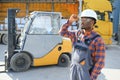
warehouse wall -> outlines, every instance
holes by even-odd
[[[61,3],[56,2],[50,3],[52,2],[41,2],[43,3],[39,2],[19,2],[21,3],[17,2],[0,2],[0,21],[4,20],[7,16],[7,9],[10,8],[19,8],[20,9],[20,13],[17,14],[17,17],[21,17],[19,18],[24,17],[29,13],[33,11],[48,11],[61,12],[63,17],[66,18],[68,18],[71,14],[75,13],[78,14],[78,2],[72,3],[61,2]]]

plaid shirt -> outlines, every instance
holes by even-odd
[[[91,80],[96,80],[98,75],[99,75],[101,70],[104,66],[105,58],[105,45],[103,39],[100,37],[98,37],[92,41],[89,47],[90,51],[91,49],[92,55],[91,54],[94,65],[95,64],[92,71],[90,77],[91,75]],[[60,35],[70,38],[73,44],[77,41],[78,37],[77,35],[80,35],[82,32],[83,36],[82,40],[84,41],[85,38],[88,38],[95,35],[96,34],[98,34],[96,32],[92,30],[91,32],[84,32],[86,33],[79,31],[81,30],[73,32],[69,31],[68,32],[68,28],[71,24],[70,25],[69,20],[67,23],[63,25],[60,31]]]

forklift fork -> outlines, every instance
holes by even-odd
[[[7,72],[7,65],[6,67],[7,63],[7,55],[6,55],[5,55],[4,59],[5,63],[0,65],[0,69],[2,67],[4,67],[4,70],[0,70],[0,74],[1,73]],[[6,54],[6,51],[5,53]]]

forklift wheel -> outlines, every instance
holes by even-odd
[[[0,44],[1,42],[1,38],[2,34],[0,32]]]
[[[28,70],[31,64],[31,59],[29,55],[25,53],[17,53],[13,55],[10,61],[10,65],[12,70],[15,71],[24,71]]]
[[[4,34],[2,37],[2,43],[6,45],[8,44],[8,38],[7,34]]]
[[[18,41],[15,43],[19,44],[20,42],[20,38],[21,34],[17,34],[16,40]]]
[[[70,59],[68,55],[66,54],[62,54],[59,59],[58,64],[58,66],[65,67],[69,66],[70,62]]]

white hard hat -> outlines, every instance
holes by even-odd
[[[91,9],[87,9],[82,12],[80,17],[90,17],[95,19],[96,20],[97,20],[97,16],[96,12]]]

